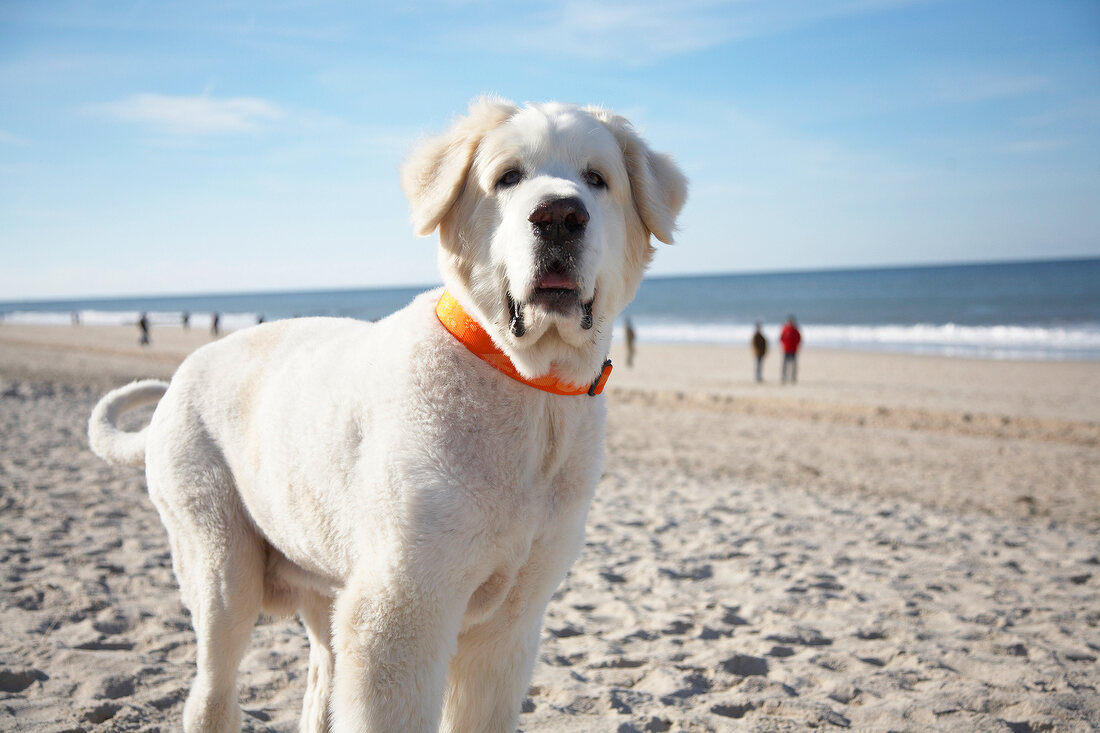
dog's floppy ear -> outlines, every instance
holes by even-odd
[[[670,155],[655,152],[651,150],[635,131],[629,121],[622,117],[598,108],[590,108],[589,112],[606,125],[614,135],[621,149],[630,179],[633,198],[643,224],[650,233],[662,242],[672,244],[676,218],[687,199],[687,180]]]
[[[518,109],[512,102],[489,97],[482,97],[471,102],[467,116],[457,119],[445,134],[422,141],[405,162],[402,169],[402,185],[410,204],[413,227],[417,235],[426,236],[434,230],[454,204],[461,192],[475,152],[484,134],[515,114]]]

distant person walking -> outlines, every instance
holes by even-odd
[[[137,325],[138,325],[140,332],[140,336],[139,345],[146,346],[150,345],[149,330],[149,323],[146,312],[143,312],[140,317]]]
[[[624,336],[626,351],[627,366],[632,368],[635,350],[635,332],[629,317],[624,320]]]
[[[211,330],[210,328],[211,335],[217,337],[219,334],[219,314],[216,312],[212,314],[211,325]]]
[[[190,320],[190,315],[189,311],[183,311],[181,315],[182,326],[184,330],[189,330]]]
[[[752,338],[752,346],[755,357],[755,378],[757,382],[763,382],[762,369],[763,361],[767,351],[768,345],[766,337],[762,334],[761,324],[757,323],[755,327],[755,332]]]
[[[793,385],[797,380],[797,353],[802,339],[794,317],[790,315],[781,332],[780,339],[784,354],[782,369],[782,383],[787,383],[788,378]]]

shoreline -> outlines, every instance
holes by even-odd
[[[1100,424],[1100,361],[1029,359],[1000,359],[807,346],[799,354],[799,384],[783,388],[777,383],[781,357],[773,347],[766,358],[764,384],[751,381],[752,360],[747,345],[644,343],[638,347],[635,367],[627,367],[624,346],[618,339],[611,348],[614,372],[608,389],[710,394],[722,397],[797,399],[804,402],[822,401],[893,407],[938,405],[957,408],[959,401],[977,402],[983,412]],[[168,377],[190,352],[216,339],[203,328],[153,327],[151,347],[140,347],[135,326],[4,324],[0,330],[0,368],[27,370],[23,365],[42,368],[42,373],[70,379],[97,378],[102,367],[128,374],[147,367],[151,377]],[[19,358],[3,360],[4,350],[20,349]],[[94,361],[88,366],[71,357],[78,355]],[[956,388],[969,390],[959,397],[951,392]],[[67,357],[56,361],[50,355]]]

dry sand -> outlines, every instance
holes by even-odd
[[[1100,729],[1100,363],[1000,362],[805,350],[795,387],[752,383],[748,349],[642,346],[632,370],[618,354],[609,390],[608,458],[589,519],[587,547],[548,609],[539,661],[520,726],[525,731],[794,731],[821,728],[885,731],[1080,731]],[[155,328],[152,348],[138,348],[136,328],[4,326],[0,338],[0,730],[174,730],[191,677],[194,647],[187,615],[179,603],[163,530],[146,494],[142,472],[107,467],[88,452],[83,426],[102,391],[139,376],[168,376],[185,354],[210,338],[203,331]],[[257,627],[239,682],[247,730],[295,730],[307,661],[304,634],[294,620],[266,620]]]

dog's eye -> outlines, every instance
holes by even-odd
[[[607,184],[603,176],[598,171],[591,169],[589,169],[584,172],[583,177],[587,184],[595,188],[606,188]]]
[[[522,174],[519,170],[513,169],[509,169],[498,179],[496,184],[497,188],[509,188],[514,186],[519,183],[522,178]]]

